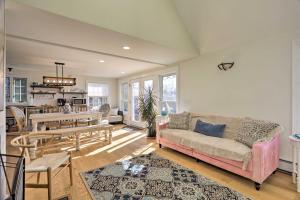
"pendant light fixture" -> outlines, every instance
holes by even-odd
[[[43,84],[47,85],[56,86],[72,86],[76,85],[76,78],[74,78],[64,77],[64,67],[65,63],[55,62],[56,68],[56,77],[47,76],[43,76]],[[58,73],[59,69],[59,66],[61,69],[61,75],[60,77]]]

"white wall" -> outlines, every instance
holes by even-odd
[[[101,83],[105,83],[109,85],[109,104],[110,102],[111,106],[115,106],[118,105],[118,84],[117,79],[111,78],[92,77],[73,74],[72,75],[68,74],[64,75],[67,76],[75,77],[76,79],[76,86],[73,86],[73,88],[84,89],[82,90],[87,90],[87,82]],[[19,68],[14,68],[11,72],[7,72],[7,76],[18,77],[25,77],[27,78],[28,90],[28,101],[30,101],[30,97],[32,96],[30,93],[32,90],[29,86],[34,82],[42,83],[42,77],[45,75],[50,75],[50,76],[54,75],[54,70],[53,72],[39,71],[37,68],[35,71],[27,70],[23,70]],[[52,96],[45,96],[35,95],[33,102],[34,105],[48,104],[52,105],[56,105],[56,99],[58,98],[62,98],[62,94],[56,94],[54,99]],[[65,98],[70,98],[74,96],[81,97],[83,97],[81,95],[66,95]],[[45,89],[48,90],[57,91],[56,89]],[[44,90],[44,89],[38,88],[35,90]]]
[[[290,34],[278,35],[260,40],[237,47],[214,53],[207,54],[200,57],[180,64],[180,89],[181,93],[180,100],[180,111],[185,110],[204,113],[225,115],[230,116],[245,116],[277,122],[282,125],[285,129],[281,136],[280,158],[286,160],[291,160],[291,148],[287,137],[292,133],[292,89],[291,85],[292,73],[291,69],[292,40],[300,36],[300,31]],[[225,61],[235,61],[234,67],[226,72],[218,70],[217,65]]]

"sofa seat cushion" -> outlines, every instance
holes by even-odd
[[[201,134],[196,133],[192,131],[187,130],[171,129],[165,129],[160,131],[160,135],[161,137],[169,140],[177,144],[178,144],[190,147],[195,150],[212,156],[216,156],[221,157],[232,160],[237,161],[243,162],[243,169],[246,169],[248,163],[251,158],[251,149],[247,146],[243,144],[231,139],[214,137],[208,136]]]
[[[117,115],[113,116],[115,115],[110,115],[108,118],[110,123],[117,122],[122,122],[122,116],[121,115]]]

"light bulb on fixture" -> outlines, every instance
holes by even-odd
[[[129,50],[132,49],[128,46],[123,46],[122,48],[125,50]]]
[[[104,63],[106,61],[102,60],[99,60],[100,63]]]

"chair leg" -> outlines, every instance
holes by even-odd
[[[73,175],[72,162],[72,158],[70,155],[69,162],[69,166],[70,180],[70,184],[72,187],[73,183]]]
[[[51,177],[52,179],[52,173],[51,168],[48,168],[47,170],[47,174],[48,188],[48,200],[52,200],[52,182]]]
[[[37,175],[37,182],[39,185],[40,179],[40,172],[38,172]]]

